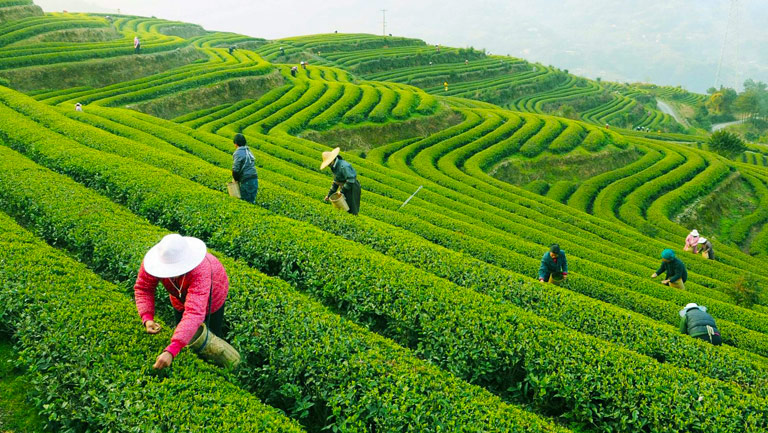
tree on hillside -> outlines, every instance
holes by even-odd
[[[724,130],[720,130],[712,134],[709,140],[709,149],[729,158],[732,158],[742,153],[747,149],[742,139],[736,134]]]
[[[738,93],[734,89],[722,87],[716,92],[712,93],[708,101],[710,108],[717,113],[731,113],[732,105],[738,96]]]
[[[734,111],[746,115],[749,119],[753,120],[760,115],[761,97],[760,93],[755,89],[750,89],[740,94],[734,102],[733,107]]]

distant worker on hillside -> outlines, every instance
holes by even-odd
[[[251,151],[246,144],[246,140],[243,134],[237,133],[233,141],[236,149],[233,155],[233,164],[232,175],[234,180],[239,183],[240,189],[241,199],[253,204],[255,200],[258,190],[258,178],[255,166],[255,158]]]
[[[605,126],[606,129],[610,129],[610,126],[607,122]]]
[[[301,61],[300,64],[300,65],[302,68],[302,69],[306,70],[307,66],[307,63],[305,61]]]
[[[320,166],[321,170],[330,167],[334,175],[334,180],[328,193],[324,199],[326,202],[330,200],[332,195],[339,190],[344,197],[349,208],[348,213],[355,215],[359,213],[361,190],[361,186],[357,178],[356,172],[351,165],[340,156],[340,148],[337,147],[331,151],[322,153],[322,162]]]
[[[448,85],[447,81],[445,82],[444,83],[444,90],[447,91],[448,91]]]
[[[237,48],[237,46],[235,45],[231,46],[230,46],[228,51],[231,56],[233,53]]]
[[[698,231],[694,228],[685,239],[684,251],[692,251],[693,253],[697,253],[698,243],[700,237]]]
[[[712,244],[708,239],[701,237],[698,241],[698,251],[705,259],[715,260],[715,255]]]
[[[435,45],[436,51],[437,52],[439,53],[440,51],[440,45],[438,44]]]
[[[224,366],[229,362],[236,364],[240,358],[235,350],[220,338],[223,334],[224,309],[228,294],[229,284],[227,273],[219,260],[208,252],[204,242],[194,237],[184,237],[178,234],[169,234],[147,252],[141,264],[134,288],[136,306],[146,332],[150,334],[158,334],[162,327],[155,322],[155,295],[157,286],[160,282],[169,293],[177,323],[170,343],[156,359],[153,368],[158,369],[168,368],[182,349],[188,345],[202,357]]]
[[[80,112],[82,112],[83,111],[81,102],[80,104],[78,101],[75,105],[75,111]]]
[[[293,66],[290,71],[293,78],[297,76],[298,67],[297,66]]]
[[[677,288],[678,289],[685,290],[685,284],[688,276],[686,268],[682,261],[676,258],[674,251],[670,249],[664,249],[661,254],[662,262],[658,270],[650,276],[654,278],[665,272],[667,279],[661,281],[662,284]]]
[[[139,55],[140,51],[141,46],[140,41],[138,35],[136,35],[134,39],[134,45],[135,53]]]
[[[568,273],[567,262],[565,251],[561,250],[559,244],[553,244],[548,252],[542,257],[539,272],[539,282],[546,282],[558,285],[562,284],[567,277]]]
[[[465,63],[464,61],[465,65],[468,65],[469,62],[468,59],[465,59]]]
[[[706,341],[716,346],[720,346],[722,342],[721,336],[717,327],[714,319],[707,311],[706,307],[697,305],[696,303],[688,303],[679,313],[681,317],[679,329],[682,334],[686,334],[692,337]]]
[[[280,47],[280,54],[281,56],[285,56],[285,51],[284,47]]]

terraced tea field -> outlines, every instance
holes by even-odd
[[[268,41],[152,18],[40,12],[29,0],[0,1],[0,317],[30,386],[30,401],[54,431],[625,432],[765,432],[768,428],[768,299],[762,289],[753,303],[745,303],[731,288],[738,277],[748,277],[761,288],[768,282],[768,173],[765,149],[754,145],[744,159],[729,160],[707,150],[705,136],[681,134],[673,119],[647,104],[650,93],[693,104],[699,96],[664,88],[650,89],[590,81],[550,67],[470,49],[436,47],[416,39],[355,34],[315,35]],[[170,332],[153,338],[144,333],[131,296],[136,274],[145,252],[171,231],[201,238],[223,263],[230,278],[225,337],[244,357],[237,371],[220,371],[184,349],[169,372],[154,373],[150,361],[163,349]],[[743,182],[752,204],[738,220],[715,237],[716,262],[681,251],[688,230],[677,217],[736,182]],[[338,144],[358,173],[363,190],[360,216],[344,215],[323,202],[331,176],[318,170],[321,153]],[[255,206],[227,195],[235,133],[244,133],[256,158],[260,186]],[[718,348],[678,333],[679,308],[692,301],[708,307],[722,333],[724,344]],[[563,287],[537,282],[540,256],[556,241],[569,254],[569,283]],[[673,248],[690,270],[685,292],[650,279],[663,248]],[[545,114],[553,103],[587,100],[577,120]],[[368,134],[389,137],[385,144],[363,148],[336,139]],[[620,118],[650,126],[650,134],[605,126]],[[160,322],[173,324],[172,310],[157,311]],[[133,53],[133,36],[142,39],[142,52]],[[123,72],[90,77],[117,68]]]

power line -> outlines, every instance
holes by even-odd
[[[738,0],[731,0],[729,15],[717,70],[715,82],[715,89],[721,84],[728,84],[721,81],[721,76],[723,72],[723,67],[724,63],[731,63],[733,79],[735,79],[734,88],[738,87],[741,73],[740,68],[740,31],[739,27],[740,23],[739,9],[739,4]]]

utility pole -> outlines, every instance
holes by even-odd
[[[382,9],[382,35],[385,36],[386,36],[386,9]]]

